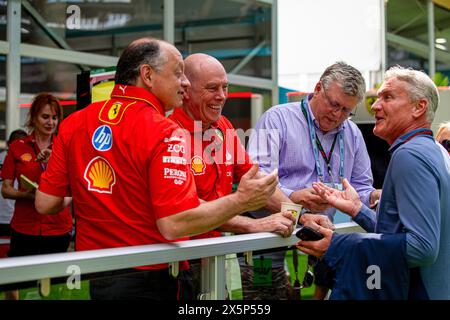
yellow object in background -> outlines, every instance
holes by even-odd
[[[92,103],[93,102],[102,101],[110,99],[110,95],[114,87],[115,82],[113,81],[108,81],[106,82],[102,82],[93,86],[91,90]]]
[[[27,177],[25,175],[21,174],[20,177],[20,182],[22,186],[23,187],[27,189],[38,189],[38,184],[35,182],[31,180]]]

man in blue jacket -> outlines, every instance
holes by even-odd
[[[422,72],[395,66],[386,72],[385,80],[378,92],[378,98],[372,107],[376,120],[374,134],[388,142],[392,156],[386,175],[379,207],[375,219],[372,211],[363,205],[354,189],[344,180],[345,191],[338,191],[327,187],[320,183],[314,184],[315,190],[334,207],[346,212],[369,233],[339,235],[316,225],[311,225],[326,237],[319,241],[299,241],[297,247],[304,252],[319,257],[337,272],[331,299],[450,299],[450,187],[450,162],[445,150],[435,142],[430,128],[439,100],[437,88],[429,77]]]

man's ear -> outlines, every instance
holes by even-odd
[[[428,101],[424,99],[419,99],[414,106],[412,116],[416,119],[421,117],[426,114],[427,110],[429,106],[428,103]]]
[[[322,85],[320,81],[315,85],[315,86],[313,94],[315,95],[319,93],[322,89]]]
[[[141,81],[149,88],[151,89],[153,84],[152,78],[153,80],[154,70],[147,64],[142,64],[139,69]]]

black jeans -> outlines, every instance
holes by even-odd
[[[176,300],[178,291],[178,280],[170,275],[168,269],[154,270],[147,270],[128,269],[103,273],[104,277],[90,281],[90,294],[92,300],[156,300],[160,301],[167,300]]]

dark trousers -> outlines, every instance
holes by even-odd
[[[9,257],[30,256],[28,255],[48,254],[55,253],[66,252],[70,243],[71,235],[70,233],[65,234],[61,235],[50,236],[30,235],[20,233],[12,230],[11,234],[10,247],[8,254]]]
[[[170,275],[168,269],[154,270],[147,270],[128,269],[103,273],[104,277],[90,281],[90,294],[92,300],[156,300],[160,301],[167,300],[176,300],[178,292],[178,280]]]
[[[0,237],[10,237],[11,231],[10,224],[0,224]]]

